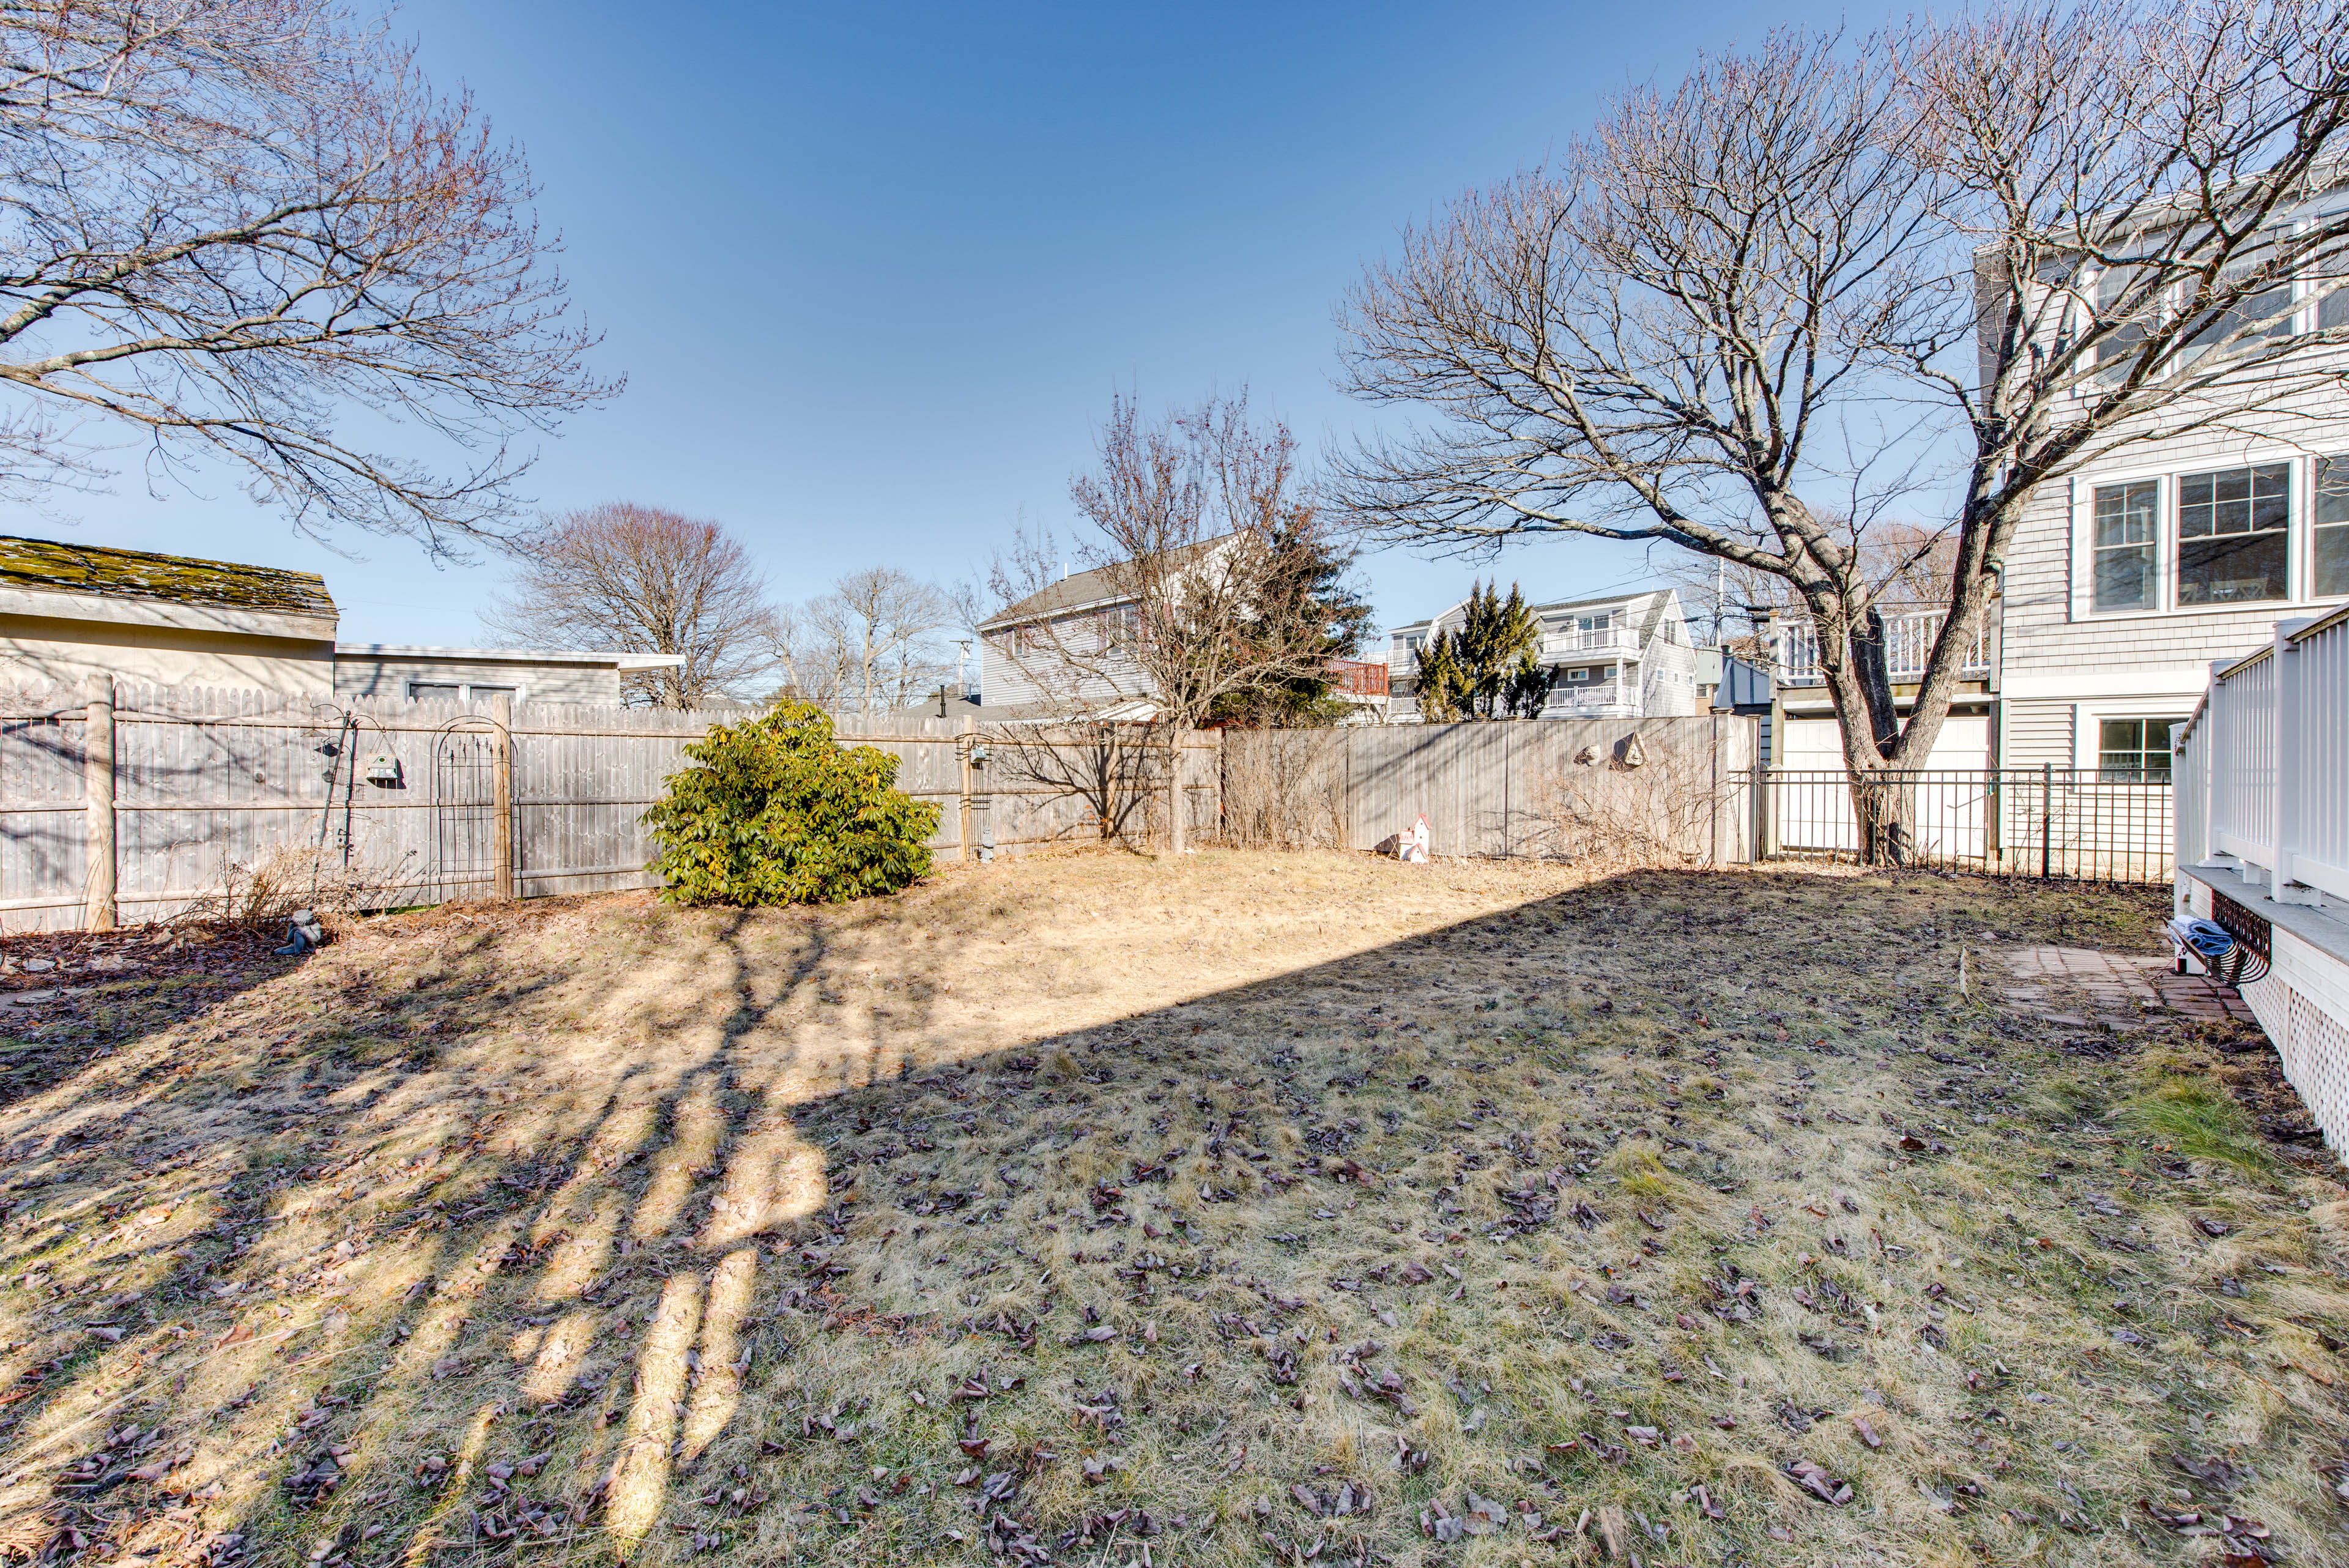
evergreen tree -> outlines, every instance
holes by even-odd
[[[1466,675],[1459,658],[1454,637],[1451,632],[1439,629],[1417,653],[1418,707],[1423,722],[1454,722],[1473,715]]]
[[[1541,662],[1535,649],[1529,647],[1521,654],[1518,663],[1510,674],[1505,695],[1508,714],[1527,719],[1537,718],[1547,700],[1550,685],[1549,670]]]
[[[1265,620],[1306,627],[1319,638],[1326,660],[1352,658],[1371,628],[1374,610],[1348,578],[1353,557],[1319,535],[1309,536],[1289,528],[1278,535],[1274,550],[1285,559],[1281,568],[1267,576],[1279,588],[1278,600],[1261,607]],[[1349,704],[1334,694],[1330,680],[1299,676],[1226,694],[1211,705],[1206,722],[1210,726],[1262,727],[1305,727],[1335,723],[1345,717]]]
[[[1438,631],[1419,655],[1420,711],[1427,722],[1492,719],[1521,712],[1532,717],[1547,696],[1547,676],[1538,660],[1538,625],[1516,585],[1505,601],[1495,585],[1474,585],[1457,632]]]

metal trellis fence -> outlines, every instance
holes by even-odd
[[[1839,860],[2025,877],[2109,882],[2168,881],[2173,866],[2171,782],[2129,770],[2044,766],[2033,768],[1902,771],[1874,775],[1859,790],[1857,810],[1853,781],[1843,770],[1767,770],[1763,776],[1761,843],[1764,858]]]

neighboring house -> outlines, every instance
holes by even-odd
[[[1764,620],[1759,630],[1783,722],[1770,751],[1772,764],[1796,770],[1843,770],[1840,730],[1817,663],[1816,638],[1806,611],[1795,610]],[[1992,764],[2001,628],[2001,603],[1993,598],[1981,632],[1962,666],[1948,717],[1929,757],[1916,765],[1930,769],[1981,769]],[[1889,606],[1881,611],[1886,629],[1888,670],[1897,713],[1906,719],[1931,649],[1946,618],[1941,609]]]
[[[1531,606],[1538,628],[1537,656],[1549,672],[1549,688],[1541,718],[1630,718],[1690,715],[1697,712],[1698,660],[1676,591],[1670,589]],[[1434,617],[1392,629],[1388,657],[1393,719],[1416,722],[1417,654],[1440,630],[1457,631],[1465,619],[1464,600]]]
[[[623,702],[623,675],[632,671],[680,666],[683,657],[589,651],[480,649],[337,642],[335,646],[334,679],[336,698],[391,697],[481,705],[500,693],[522,701],[611,707]]]
[[[1079,711],[1102,719],[1148,719],[1157,712],[1151,681],[1133,661],[1117,652],[1137,626],[1137,600],[1117,587],[1109,569],[1095,569],[1066,576],[979,622],[982,718],[1058,716]],[[1332,695],[1345,700],[1354,711],[1349,722],[1373,722],[1383,714],[1389,696],[1383,662],[1333,659],[1329,670]],[[1190,547],[1192,554],[1206,559],[1222,541],[1209,540]]]
[[[376,696],[479,703],[502,691],[520,701],[617,706],[623,671],[680,664],[671,656],[338,643],[338,610],[317,574],[128,550],[0,535],[0,681],[20,686],[80,685],[95,675],[123,683],[254,690],[333,699]]]

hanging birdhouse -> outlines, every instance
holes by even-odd
[[[1620,754],[1620,765],[1626,769],[1635,769],[1643,765],[1647,760],[1643,745],[1639,734],[1635,731],[1624,742]]]
[[[367,758],[362,775],[369,784],[385,787],[398,787],[401,782],[401,771],[398,757],[388,753],[378,753]]]

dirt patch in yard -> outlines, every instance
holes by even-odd
[[[902,898],[818,912],[677,911],[629,896],[373,919],[301,961],[233,934],[9,939],[0,989],[49,994],[0,1012],[0,1551],[88,1561],[402,1564],[640,1560],[1089,1563],[2136,1563],[2347,1557],[2349,1202],[2254,1033],[2152,1012],[2120,1034],[2000,1006],[1985,962],[2018,946],[2153,952],[2161,895],[1892,877],[1654,873],[1593,880],[1559,867],[1206,853],[1174,864],[1104,856],[953,869]]]

